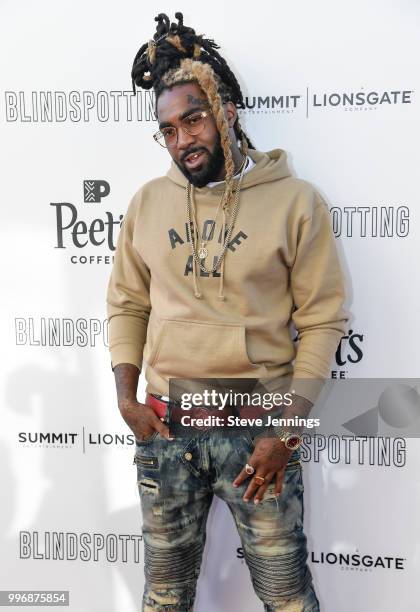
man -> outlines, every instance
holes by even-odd
[[[207,429],[193,428],[196,435],[170,435],[179,404],[170,394],[170,379],[205,379],[249,382],[263,380],[280,381],[292,376],[293,412],[284,406],[282,414],[307,414],[319,391],[319,381],[326,379],[334,352],[346,328],[347,314],[342,307],[344,296],[343,281],[326,205],[311,184],[290,176],[284,151],[277,149],[264,153],[256,150],[238,122],[237,106],[244,106],[239,84],[223,58],[215,51],[217,45],[183,24],[182,13],[176,13],[177,23],[160,13],[154,39],[140,48],[132,69],[133,85],[154,89],[159,130],[153,138],[168,150],[173,162],[166,175],[145,183],[132,198],[120,232],[107,296],[111,357],[121,414],[135,435],[139,492],[142,506],[146,582],[143,597],[143,610],[192,611],[204,544],[207,514],[214,494],[226,501],[236,522],[255,592],[268,611],[311,612],[320,610],[307,561],[306,537],[303,531],[303,486],[297,430],[270,428],[271,436],[254,436],[250,428],[230,436],[223,435],[223,426]],[[147,396],[144,403],[137,400],[137,384],[143,361],[146,365]],[[292,320],[300,336],[296,352],[289,326]],[[226,419],[237,411],[228,404],[216,413]],[[199,403],[190,414],[203,415]]]

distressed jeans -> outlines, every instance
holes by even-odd
[[[136,452],[134,460],[137,466],[137,480],[142,510],[145,584],[142,602],[142,612],[192,612],[205,541],[207,517],[214,494],[226,502],[233,516],[239,534],[254,590],[267,612],[319,612],[319,602],[315,593],[310,570],[306,562],[308,554],[303,526],[304,514],[302,472],[299,449],[293,451],[286,468],[282,493],[278,498],[274,496],[274,479],[269,485],[262,502],[255,505],[251,496],[249,503],[241,499],[248,485],[249,479],[236,489],[231,484],[248,460],[254,449],[252,431],[245,429],[229,435],[219,428],[199,432],[199,437],[177,437],[171,442],[154,432],[147,440],[136,440]]]

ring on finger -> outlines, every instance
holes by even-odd
[[[261,476],[255,476],[254,479],[257,485],[261,485],[265,482],[265,478]]]
[[[247,474],[251,475],[255,472],[255,468],[249,464],[247,463],[245,466],[245,470]]]

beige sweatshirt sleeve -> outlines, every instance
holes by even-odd
[[[330,372],[331,363],[340,340],[345,333],[349,317],[343,306],[345,295],[344,278],[340,263],[327,205],[317,192],[312,215],[301,223],[295,260],[291,270],[291,286],[295,307],[292,318],[298,333],[298,346],[295,361],[292,387],[298,394],[314,402]]]
[[[118,363],[126,363],[135,364],[141,371],[143,350],[151,307],[149,294],[150,282],[150,272],[143,260],[133,246],[133,235],[140,198],[139,191],[132,198],[122,224],[117,242],[113,266],[108,286],[107,297],[107,309],[109,328],[109,349],[111,354],[112,370]]]

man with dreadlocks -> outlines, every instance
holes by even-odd
[[[217,50],[218,44],[184,25],[182,13],[176,13],[177,23],[171,23],[167,15],[158,14],[156,33],[137,53],[132,70],[133,93],[136,86],[154,91],[159,129],[153,138],[167,149],[173,161],[166,175],[146,182],[133,196],[121,227],[107,297],[111,358],[121,415],[135,434],[138,483],[142,509],[145,556],[145,583],[142,610],[192,611],[205,540],[207,517],[214,493],[226,502],[235,520],[255,592],[268,611],[313,612],[320,610],[307,561],[306,537],[303,531],[303,491],[298,430],[269,427],[262,436],[249,427],[233,435],[223,434],[223,427],[203,429],[198,417],[212,413],[196,400],[187,412],[196,435],[173,436],[172,426],[181,410],[168,382],[173,379],[241,381],[249,386],[254,380],[283,381],[290,375],[294,414],[308,414],[329,369],[336,347],[346,330],[347,312],[343,309],[344,285],[326,203],[308,182],[290,176],[284,150],[257,151],[239,123],[236,107],[245,108],[239,83]],[[147,385],[145,403],[137,401],[137,386],[144,359]],[[227,403],[216,410],[224,425],[239,412]],[[289,324],[293,323],[300,339],[296,351]],[[281,415],[292,414],[284,404]]]

